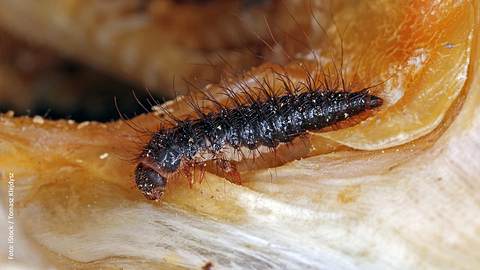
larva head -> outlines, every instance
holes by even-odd
[[[138,189],[144,194],[147,199],[154,200],[158,200],[164,193],[166,186],[167,182],[167,178],[163,176],[159,173],[150,167],[145,165],[144,163],[139,163],[136,168],[135,173],[135,181]]]

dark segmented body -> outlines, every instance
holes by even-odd
[[[295,138],[309,131],[320,130],[382,104],[382,99],[369,94],[366,89],[358,92],[318,91],[310,91],[297,94],[287,94],[270,98],[234,108],[226,108],[196,120],[187,120],[179,122],[176,127],[157,131],[141,153],[135,174],[137,187],[150,199],[158,199],[163,193],[167,183],[168,177],[179,170],[182,160],[194,162],[197,154],[202,153],[211,153],[211,157],[218,155],[224,146],[229,146],[235,149],[245,147],[253,150],[261,146],[265,146],[273,148],[282,143],[290,142]]]

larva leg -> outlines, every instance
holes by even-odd
[[[239,172],[238,172],[236,164],[224,159],[217,159],[215,162],[218,167],[225,173],[226,178],[234,182],[235,183],[241,184],[241,178]]]
[[[197,183],[202,183],[203,180],[205,175],[206,167],[206,163],[196,163],[194,166],[194,181],[199,182]]]
[[[194,163],[188,162],[186,162],[182,169],[182,173],[188,180],[188,181],[190,188],[192,188],[194,181],[193,173],[192,172],[194,169]]]

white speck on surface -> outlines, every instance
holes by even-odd
[[[13,117],[15,115],[14,111],[10,110],[7,112],[6,111],[6,116],[9,117]]]
[[[414,72],[418,72],[422,67],[423,65],[427,60],[429,56],[428,53],[428,51],[422,48],[420,48],[415,51],[412,57],[409,58],[407,62],[408,64],[413,66],[414,68]]]
[[[109,153],[104,153],[100,155],[99,158],[103,160],[104,159],[106,159],[109,155]]]
[[[67,121],[68,124],[72,125],[76,122],[75,121],[70,119],[70,120]]]
[[[467,76],[467,66],[465,66],[464,69],[464,71],[459,73],[456,77],[457,80],[463,82],[466,80]]]
[[[451,49],[456,47],[456,45],[452,43],[448,42],[444,44],[444,47],[448,49]]]
[[[83,163],[83,160],[79,159],[76,159],[75,162],[79,163]]]
[[[85,121],[81,123],[77,126],[77,129],[81,129],[84,128],[84,127],[89,125],[91,123],[89,121]]]
[[[44,119],[40,116],[36,115],[38,116],[34,116],[33,119],[33,123],[38,124],[42,124],[44,123]]]

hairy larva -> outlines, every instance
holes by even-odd
[[[247,152],[274,152],[280,144],[287,144],[308,132],[316,132],[334,128],[343,122],[350,123],[359,115],[379,107],[383,104],[383,100],[369,92],[370,87],[354,91],[352,86],[345,86],[343,70],[343,46],[341,57],[341,65],[337,66],[333,62],[333,76],[336,77],[335,84],[341,83],[343,87],[333,86],[330,70],[325,70],[314,50],[304,43],[300,44],[310,50],[316,63],[313,72],[307,67],[300,68],[307,73],[306,82],[294,87],[287,74],[276,74],[283,85],[281,94],[277,93],[268,83],[264,84],[258,81],[257,87],[241,86],[241,95],[230,89],[225,89],[225,93],[229,98],[231,106],[224,105],[207,94],[207,99],[216,105],[217,110],[208,112],[191,102],[198,117],[180,120],[172,117],[174,125],[166,128],[161,128],[152,134],[136,159],[135,180],[136,186],[148,199],[157,200],[163,195],[169,181],[179,174],[183,174],[193,182],[192,170],[200,170],[200,180],[205,172],[207,162],[212,162],[223,171],[226,177],[239,182],[240,175],[237,171],[235,155],[248,159]],[[285,59],[292,61],[294,57],[284,50],[272,33],[272,38],[280,47]],[[260,89],[261,94],[257,96],[249,94]],[[322,83],[318,83],[317,76],[321,71]],[[267,47],[274,51],[275,47],[266,43]]]
[[[231,97],[237,105],[232,108],[222,107],[217,111],[204,114],[200,112],[200,118],[177,121],[175,127],[157,130],[140,154],[135,172],[135,181],[138,188],[148,199],[157,200],[162,196],[170,178],[182,171],[186,171],[186,175],[191,178],[189,171],[191,167],[200,168],[203,176],[206,161],[212,161],[228,175],[234,178],[239,177],[235,167],[223,153],[234,151],[241,152],[245,149],[254,150],[262,146],[274,150],[280,143],[288,143],[309,131],[318,131],[351,118],[363,112],[379,107],[384,103],[382,99],[369,93],[368,88],[355,92],[314,89],[308,91],[298,92],[290,91],[283,95],[276,95],[264,90],[266,98],[262,100],[251,99],[247,104],[241,104],[238,97]]]

